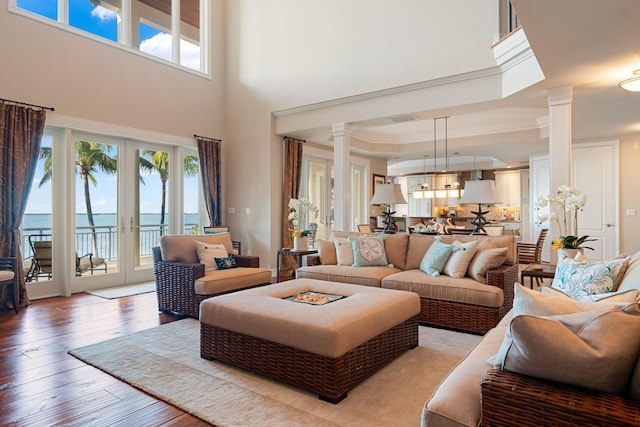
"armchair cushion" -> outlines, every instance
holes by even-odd
[[[221,233],[195,236],[191,235],[179,235],[161,236],[160,244],[163,261],[173,262],[196,263],[200,262],[198,256],[196,246],[194,242],[195,239],[204,243],[213,244],[223,244],[228,254],[233,252],[234,248],[231,239],[230,233],[226,232]]]

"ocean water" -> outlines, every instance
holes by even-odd
[[[30,231],[38,230],[50,231],[52,224],[52,219],[51,214],[25,214],[23,218],[22,227],[26,234],[37,234]],[[118,219],[115,213],[98,213],[93,215],[96,227],[116,227]],[[160,225],[160,214],[145,213],[140,215],[140,221],[141,225]],[[88,218],[86,214],[76,214],[76,228],[84,228],[89,226]],[[198,213],[185,213],[185,225],[193,225],[198,223]],[[165,217],[165,225],[168,221],[167,214]]]

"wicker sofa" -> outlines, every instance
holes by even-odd
[[[378,266],[356,267],[345,265],[337,265],[335,247],[332,241],[318,241],[319,254],[307,257],[307,265],[296,270],[296,277],[324,280],[417,292],[421,302],[419,321],[423,324],[483,334],[496,325],[512,306],[513,296],[513,284],[517,279],[518,270],[516,240],[515,236],[501,236],[455,235],[441,236],[444,243],[451,243],[455,240],[466,242],[474,240],[490,239],[496,248],[507,247],[507,255],[503,265],[487,271],[486,278],[487,283],[481,283],[469,277],[455,278],[444,275],[433,277],[418,269],[421,261],[436,236],[400,233],[386,236],[384,244],[389,266]],[[334,231],[331,239],[369,235],[364,233]]]
[[[523,426],[640,426],[640,402],[627,396],[592,390],[564,383],[560,380],[554,381],[494,368],[488,362],[500,349],[513,317],[513,309],[501,321],[498,326],[487,333],[478,344],[443,380],[426,402],[422,415],[422,427],[430,427]],[[640,290],[640,252],[631,257],[621,282],[618,287],[619,291]],[[640,386],[640,366],[637,361],[627,384],[635,384],[636,391]],[[555,359],[552,364],[560,366]],[[578,365],[576,369],[586,369]]]
[[[158,307],[160,311],[183,314],[198,319],[200,303],[205,299],[214,296],[271,283],[271,273],[269,269],[259,267],[259,258],[255,256],[244,256],[236,253],[235,258],[238,268],[234,268],[222,270],[207,270],[198,257],[196,241],[211,244],[224,245],[228,254],[234,253],[234,246],[228,233],[218,233],[206,235],[181,235],[163,236],[160,241],[160,246],[154,247],[153,252],[154,273],[157,291]]]

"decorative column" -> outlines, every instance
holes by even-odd
[[[332,129],[334,141],[334,216],[333,230],[351,230],[352,225],[351,222],[351,190],[350,167],[350,147],[351,125],[346,123],[337,123],[332,125]]]
[[[571,130],[571,116],[572,88],[569,86],[551,89],[548,91],[547,100],[549,108],[549,137],[550,183],[549,194],[553,194],[559,186],[564,185],[572,186],[573,175],[572,171],[571,148],[572,139]],[[550,223],[550,240],[552,241],[559,237],[560,231],[556,223]],[[555,264],[557,261],[557,252],[552,250],[551,253],[551,263]],[[552,207],[559,218],[563,217],[564,213],[557,210],[557,206]]]

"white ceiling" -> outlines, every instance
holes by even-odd
[[[391,160],[390,171],[400,162],[403,173],[420,172],[433,170],[433,117],[448,115],[447,142],[451,170],[460,170],[491,167],[496,168],[528,165],[529,155],[547,151],[546,129],[548,112],[547,97],[549,89],[571,85],[573,91],[572,114],[572,136],[574,141],[608,140],[640,132],[640,93],[625,92],[617,86],[620,81],[632,76],[633,70],[640,68],[640,0],[512,0],[531,48],[544,74],[544,80],[507,98],[494,102],[454,107],[434,116],[434,112],[407,111],[403,116],[414,116],[416,120],[393,124],[387,117],[352,122],[352,137],[377,148],[367,154]],[[331,124],[326,126],[298,132],[289,132],[290,136],[331,145]],[[444,122],[439,120],[437,131],[438,157],[444,157]],[[403,145],[400,156],[397,144]]]

